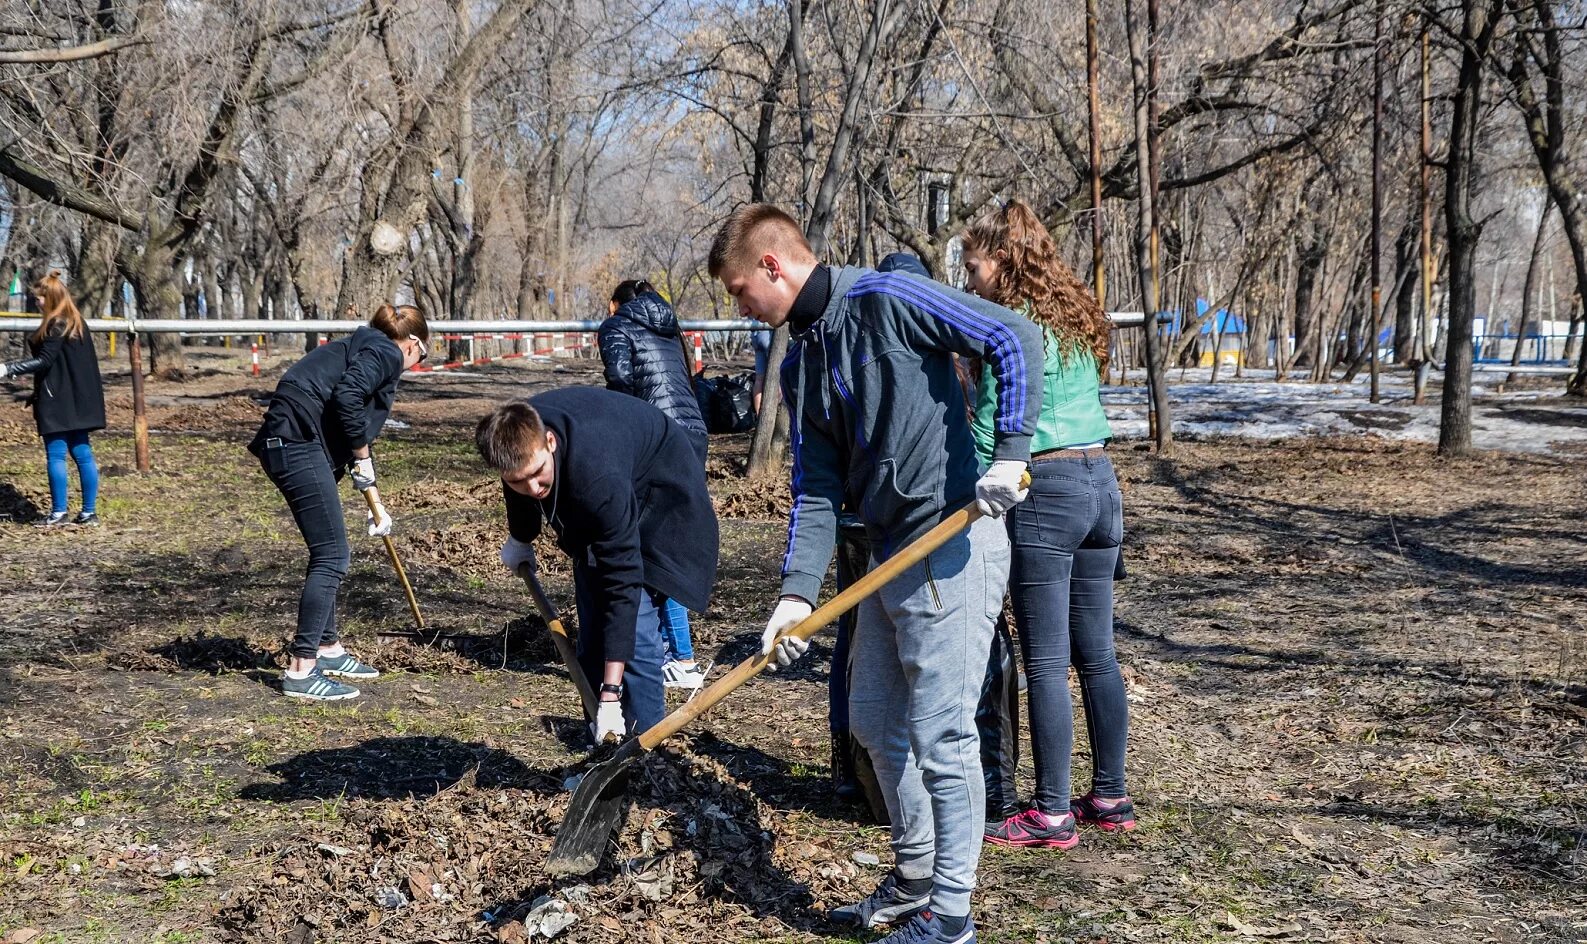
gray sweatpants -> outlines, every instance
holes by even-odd
[[[860,604],[854,633],[849,711],[851,731],[869,753],[888,807],[896,870],[906,879],[933,877],[931,908],[947,915],[967,915],[983,838],[985,789],[975,717],[996,619],[1001,609],[1010,569],[1010,546],[1003,521],[982,518],[971,527]]]

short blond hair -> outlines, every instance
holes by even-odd
[[[788,213],[771,204],[757,203],[742,206],[733,211],[724,222],[714,238],[708,259],[708,270],[711,278],[720,278],[725,273],[742,269],[767,252],[785,256],[792,262],[816,263],[812,248],[798,224]]]

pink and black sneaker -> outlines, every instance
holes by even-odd
[[[994,844],[1013,847],[1071,849],[1080,842],[1075,819],[1070,813],[1055,817],[1033,808],[1017,814],[997,823],[987,823],[984,835],[985,841]]]
[[[1076,822],[1093,825],[1104,831],[1132,831],[1137,825],[1133,810],[1133,803],[1128,797],[1122,798],[1116,805],[1110,806],[1098,801],[1094,794],[1089,793],[1074,800],[1071,805],[1071,812]]]

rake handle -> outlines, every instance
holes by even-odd
[[[409,608],[418,628],[422,630],[426,628],[415,594],[402,564],[393,540],[389,534],[382,537],[389,558],[404,589]],[[370,510],[373,514],[380,503],[377,487],[372,486],[362,492]]]
[[[972,503],[947,517],[925,534],[845,589],[782,636],[808,640],[904,571],[929,555],[983,516],[978,507]],[[772,658],[771,654],[758,652],[639,736],[643,750],[650,751],[691,723],[746,682],[763,671]]]
[[[541,586],[535,573],[526,563],[517,569],[518,575],[524,582],[549,630],[560,659],[578,691],[588,721],[594,722],[598,709],[598,700],[578,660],[572,636],[568,633],[555,608]]]

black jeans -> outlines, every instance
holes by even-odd
[[[1010,512],[1008,521],[1013,549],[1010,588],[1028,684],[1027,692],[1037,784],[1035,801],[1041,811],[1058,816],[1069,811],[1073,722],[1068,676],[1071,661],[1078,670],[1093,761],[1092,792],[1105,799],[1125,796],[1124,760],[1127,736],[1127,702],[1113,641],[1113,585],[1122,537],[1122,500],[1112,464],[1105,456],[1045,460],[1032,464],[1030,496]]]
[[[308,570],[299,602],[296,633],[290,650],[294,657],[314,658],[320,645],[333,645],[338,639],[335,614],[336,596],[350,565],[350,551],[337,484],[324,448],[318,442],[298,443],[270,439],[259,457],[264,470],[286,499],[309,552]]]

